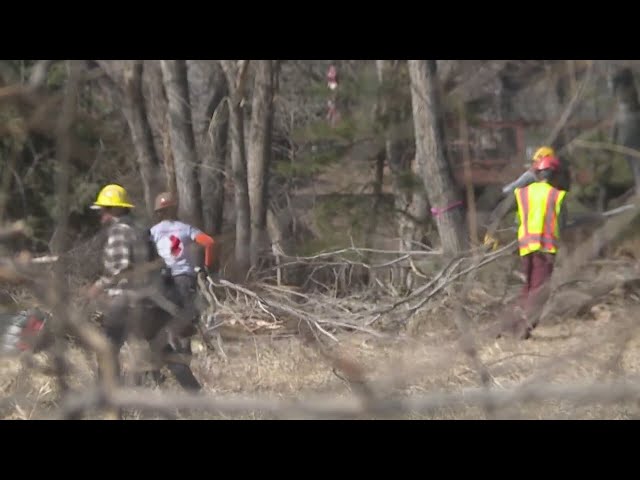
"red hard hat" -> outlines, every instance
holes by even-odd
[[[558,171],[560,167],[560,160],[556,156],[550,155],[539,159],[536,163],[534,167],[537,171],[549,169],[554,171]]]
[[[154,210],[157,211],[162,210],[169,207],[178,205],[175,196],[172,192],[163,192],[158,194],[155,200]]]

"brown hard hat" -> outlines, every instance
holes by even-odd
[[[174,194],[170,192],[162,192],[156,196],[154,209],[157,211],[176,205],[177,203],[176,199]]]

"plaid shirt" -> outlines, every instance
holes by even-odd
[[[95,284],[107,291],[108,295],[119,295],[123,293],[123,289],[131,288],[131,286],[126,278],[119,279],[118,276],[128,270],[132,270],[137,262],[134,254],[136,251],[143,252],[144,246],[138,233],[135,228],[129,224],[128,219],[121,218],[116,220],[108,227],[106,243],[103,252],[103,263],[104,273]]]

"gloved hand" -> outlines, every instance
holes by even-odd
[[[483,242],[485,246],[490,246],[493,251],[497,250],[499,246],[499,243],[497,239],[488,233],[487,233],[484,238],[484,242]]]
[[[209,276],[210,273],[207,267],[205,266],[196,266],[194,269],[197,275],[204,274],[202,275]]]

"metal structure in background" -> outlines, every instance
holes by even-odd
[[[502,188],[510,184],[523,175],[530,164],[530,152],[531,146],[527,144],[527,134],[529,129],[544,127],[544,122],[518,120],[510,121],[488,121],[480,120],[469,124],[468,133],[472,184],[477,187],[496,186]],[[464,146],[460,138],[455,137],[447,142],[447,153],[455,180],[461,186],[465,185],[464,170]],[[571,136],[575,133],[589,131],[597,127],[603,127],[599,122],[583,121],[575,121],[563,128]],[[448,132],[456,132],[460,130],[457,119],[451,119],[448,123]],[[503,139],[508,136],[515,139],[515,150],[506,145]],[[581,172],[576,172],[578,179]]]

